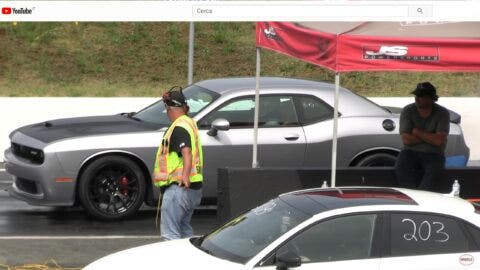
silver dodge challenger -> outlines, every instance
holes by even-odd
[[[33,205],[70,206],[80,203],[87,212],[94,217],[109,220],[121,219],[133,215],[143,203],[154,205],[160,191],[152,185],[152,175],[156,150],[169,123],[163,102],[159,101],[137,112],[107,116],[85,117],[51,120],[22,127],[10,133],[11,147],[4,152],[5,169],[14,176],[14,182],[9,191],[10,195]],[[258,143],[258,159],[260,167],[330,167],[331,161],[334,84],[298,79],[265,77],[260,80],[261,93],[260,97]],[[186,87],[184,93],[190,108],[189,114],[198,122],[204,151],[204,202],[214,202],[217,195],[217,169],[227,167],[250,167],[252,159],[255,78],[223,78],[202,81]],[[340,93],[338,135],[338,166],[392,166],[402,146],[398,130],[399,109],[382,107],[342,87]],[[458,115],[451,111],[451,123],[446,152],[447,157],[460,157],[466,162],[469,156],[469,148],[465,144]]]

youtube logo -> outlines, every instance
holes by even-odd
[[[1,11],[3,15],[4,14],[7,15],[12,13],[12,8],[8,7],[2,7]]]
[[[30,8],[24,7],[20,8],[10,7],[2,7],[1,9],[1,13],[5,15],[16,14],[14,15],[23,14],[21,15],[28,14],[32,14],[32,13],[35,8],[36,7]]]

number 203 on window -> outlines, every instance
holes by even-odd
[[[439,242],[447,242],[450,238],[449,234],[444,231],[445,227],[443,223],[435,221],[430,222],[425,220],[417,224],[414,220],[408,218],[404,218],[401,223],[411,224],[411,231],[403,234],[403,238],[408,241],[427,241],[435,239],[434,241]]]

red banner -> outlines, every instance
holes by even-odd
[[[399,36],[382,36],[342,33],[330,33],[307,28],[295,23],[266,22],[257,24],[257,46],[270,49],[329,69],[337,72],[360,71],[480,71],[480,37],[474,38],[470,37],[466,38],[458,37],[453,38],[429,37],[415,36],[415,33],[409,33],[405,37]]]

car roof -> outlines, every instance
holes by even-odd
[[[447,211],[446,209],[452,209],[451,214],[458,212],[473,212],[474,209],[470,202],[457,198],[448,197],[443,194],[425,191],[398,188],[380,187],[337,187],[335,188],[319,188],[296,191],[279,195],[280,199],[296,208],[313,215],[326,211],[342,208],[359,206],[390,205],[404,205],[421,207],[423,209],[439,209]],[[442,205],[449,205],[443,209]]]
[[[202,87],[218,93],[230,91],[247,90],[254,89],[256,84],[256,77],[229,77],[227,78],[223,78],[211,79],[198,82],[195,84]],[[284,88],[288,89],[294,86],[297,87],[317,89],[321,88],[322,89],[333,89],[334,85],[330,83],[307,80],[303,79],[279,77],[260,77],[260,82],[261,88]]]
[[[262,93],[266,93],[270,90],[290,91],[294,89],[300,90],[304,93],[309,93],[320,96],[325,101],[333,106],[335,85],[333,83],[316,81],[304,79],[280,77],[260,77],[259,87]],[[339,110],[342,115],[347,116],[377,116],[388,117],[392,114],[380,106],[365,98],[345,88],[339,87]],[[222,95],[240,92],[251,93],[256,87],[256,77],[227,77],[200,81],[194,84]]]

